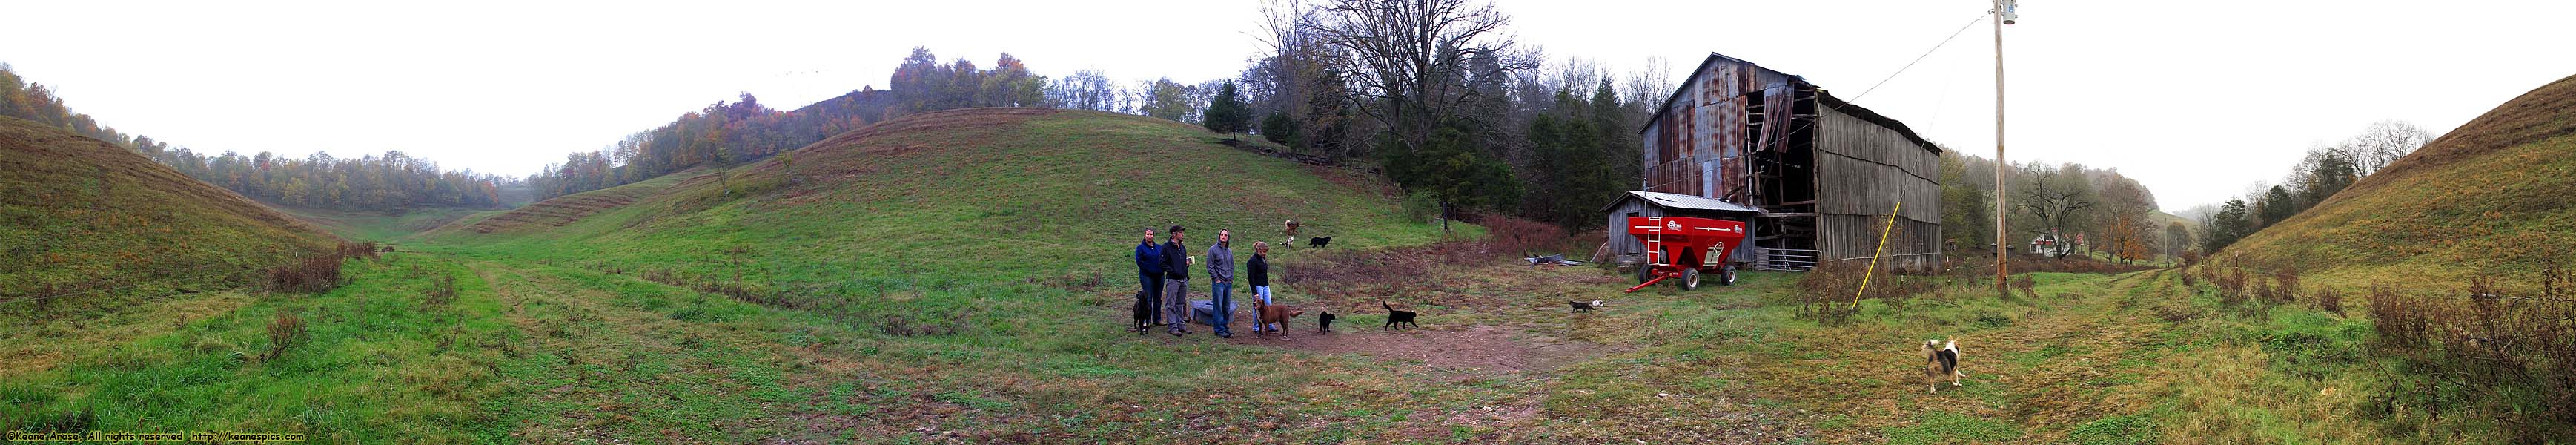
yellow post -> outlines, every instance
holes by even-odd
[[[1851,307],[1855,309],[1866,289],[1879,257],[1883,255],[1885,243],[1892,230],[1893,223],[1897,216],[1897,212],[1901,210],[1902,201],[1898,201],[1888,216],[1888,222],[1884,228],[1875,253],[1870,264],[1866,270],[1859,291],[1856,291],[1855,297]]]

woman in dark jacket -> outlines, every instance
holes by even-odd
[[[1161,324],[1160,300],[1163,276],[1161,250],[1154,240],[1155,231],[1149,228],[1145,230],[1142,241],[1133,250],[1140,277],[1141,295],[1149,309],[1154,313],[1153,324]]]
[[[1266,258],[1268,247],[1266,242],[1255,242],[1254,247],[1254,253],[1246,264],[1246,274],[1255,297],[1259,300],[1262,306],[1273,305],[1269,284],[1269,276]],[[1256,314],[1256,331],[1267,329],[1277,332],[1284,332],[1284,322],[1279,326],[1274,327],[1270,325],[1259,323],[1260,315]]]

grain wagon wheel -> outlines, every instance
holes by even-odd
[[[1700,285],[1701,273],[1694,267],[1689,267],[1684,269],[1682,276],[1682,280],[1679,286],[1683,291],[1694,290]]]

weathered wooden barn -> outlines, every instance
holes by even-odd
[[[1746,61],[1712,53],[1643,127],[1643,191],[1701,196],[1757,208],[1751,264],[1756,268],[1804,270],[1818,261],[1869,258],[1877,247],[1885,215],[1895,212],[1900,237],[1889,239],[1884,250],[1900,267],[1937,265],[1940,253],[1939,148],[1896,120],[1843,101],[1798,76],[1767,69]],[[1611,240],[1627,238],[1614,224]],[[1623,258],[1636,253],[1617,250]]]

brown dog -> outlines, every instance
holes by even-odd
[[[1288,319],[1300,315],[1304,312],[1285,305],[1265,305],[1257,298],[1253,298],[1253,302],[1257,316],[1256,335],[1265,330],[1280,333],[1283,339],[1285,338],[1284,327]],[[1275,322],[1276,328],[1272,327]]]

